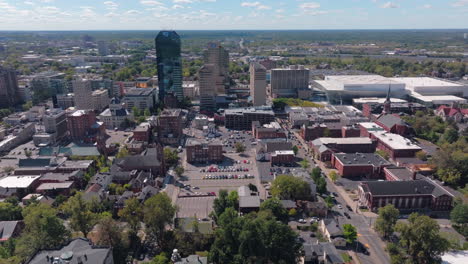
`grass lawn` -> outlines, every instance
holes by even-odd
[[[350,256],[346,253],[341,253],[342,258],[344,261],[344,262],[348,263],[352,261],[352,257]]]

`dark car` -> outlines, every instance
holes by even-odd
[[[346,212],[344,212],[344,214],[346,217],[346,218],[350,219],[351,218],[350,215]]]
[[[348,205],[346,205],[346,208],[350,211],[352,211],[352,208]]]

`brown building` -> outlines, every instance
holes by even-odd
[[[295,158],[294,152],[292,150],[288,150],[286,151],[275,151],[275,152],[271,154],[271,163],[274,164],[290,164],[294,162]]]
[[[224,155],[223,157],[222,143],[218,141],[213,141],[209,142],[202,140],[189,139],[186,144],[187,160],[188,163],[196,163],[213,162],[215,163],[223,161]]]
[[[315,124],[311,126],[309,126],[303,125],[301,129],[300,134],[303,138],[303,139],[307,141],[311,141],[321,137],[327,137],[338,138],[342,137],[342,127],[341,123],[323,123],[321,124]]]
[[[252,123],[252,132],[253,136],[257,139],[268,139],[287,138],[286,133],[277,122],[273,122],[267,125],[261,126],[259,121],[255,121],[253,122]]]
[[[92,111],[79,110],[74,112],[67,117],[67,122],[68,130],[73,141],[74,140],[83,141],[87,137],[88,133],[91,128],[97,121],[95,113]]]
[[[150,139],[151,131],[151,127],[149,123],[142,123],[133,130],[133,138],[135,141],[144,142],[148,142]]]
[[[311,142],[311,147],[313,151],[316,158],[322,161],[330,161],[333,153],[343,152],[346,153],[357,153],[355,152],[364,153],[371,153],[375,152],[375,143],[371,139],[362,137],[348,138],[325,138],[319,138]]]
[[[182,109],[166,109],[162,111],[158,117],[157,123],[158,127],[158,137],[160,141],[164,144],[174,145],[178,145],[179,141],[183,134],[183,129],[184,117]]]
[[[270,123],[274,121],[275,117],[274,112],[270,108],[259,107],[255,108],[247,108],[225,109],[225,127],[229,129],[242,130],[247,130],[252,129],[252,122],[257,121],[262,125]]]
[[[419,180],[403,181],[383,181],[361,182],[358,189],[359,193],[359,205],[366,207],[373,211],[377,211],[379,207],[383,207],[388,204],[392,204],[401,211],[429,210],[438,211],[448,211],[452,209],[453,198],[454,196],[437,183],[427,178]]]
[[[402,136],[408,136],[414,134],[413,130],[409,124],[402,120],[399,116],[391,114],[386,114],[388,115],[382,115],[374,122],[378,125],[382,127],[386,131],[390,133],[398,134]]]
[[[390,163],[380,156],[376,154],[372,153],[333,153],[331,163],[333,167],[337,169],[339,174],[343,177],[349,178],[354,177],[364,177],[370,179],[377,179],[382,178],[384,168],[392,165]]]
[[[377,141],[377,149],[387,152],[392,159],[404,157],[415,157],[416,152],[421,151],[421,148],[410,140],[397,134],[389,133],[385,131],[381,131],[377,132],[370,133],[370,138]]]

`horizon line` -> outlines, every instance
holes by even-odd
[[[43,29],[45,30],[37,29],[30,30],[24,29],[12,30],[0,29],[0,32],[56,32],[71,31],[69,32],[78,31],[134,31],[369,31],[380,30],[384,31],[399,30],[468,30],[468,28],[392,28],[358,28],[354,29],[336,28],[334,29],[176,29],[169,30],[161,29],[60,29],[62,30],[54,29]]]

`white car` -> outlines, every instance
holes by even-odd
[[[337,207],[338,209],[342,209],[343,208],[342,205],[338,204]]]

